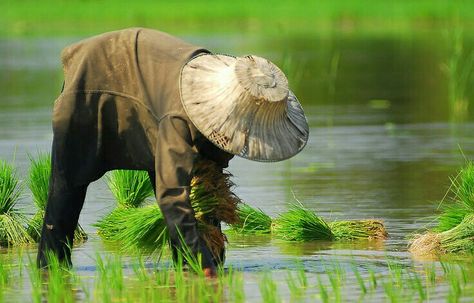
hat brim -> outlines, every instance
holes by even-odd
[[[274,162],[288,159],[300,152],[306,144],[309,136],[309,127],[301,104],[292,92],[288,90],[288,97],[279,102],[267,102],[250,98],[248,92],[239,85],[239,81],[235,75],[235,66],[237,58],[225,55],[204,54],[196,57],[189,61],[181,70],[179,86],[181,101],[186,112],[192,122],[199,131],[214,144],[221,149],[232,154],[251,160],[265,162]]]

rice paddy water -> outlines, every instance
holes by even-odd
[[[474,154],[472,99],[474,33],[471,24],[472,5],[464,1],[399,1],[381,11],[382,1],[294,2],[288,6],[281,3],[252,2],[252,10],[222,2],[183,10],[184,2],[167,4],[171,9],[157,9],[153,1],[103,10],[113,2],[73,1],[69,4],[51,5],[49,22],[43,22],[45,6],[5,3],[0,13],[5,21],[0,42],[0,158],[9,172],[1,190],[13,199],[0,200],[0,217],[16,220],[2,220],[1,233],[7,236],[0,248],[0,302],[222,302],[355,302],[471,302],[474,297],[474,281],[471,233],[472,221],[468,182],[462,182],[460,167],[468,172],[468,161]],[[89,240],[75,243],[72,269],[64,269],[52,260],[48,275],[35,267],[36,247],[25,227],[41,207],[29,181],[30,161],[51,148],[51,106],[61,89],[60,49],[90,34],[140,24],[164,29],[215,52],[239,55],[253,53],[269,58],[288,73],[290,85],[302,103],[310,126],[310,139],[304,151],[290,160],[271,164],[246,161],[237,157],[230,162],[229,172],[237,186],[231,191],[248,204],[240,204],[236,213],[239,220],[225,224],[223,230],[228,239],[226,261],[216,280],[206,280],[198,270],[173,266],[165,239],[162,220],[149,183],[142,183],[143,191],[127,192],[125,196],[144,202],[123,207],[109,190],[106,178],[90,184],[80,222]],[[421,246],[425,249],[435,244],[434,253],[420,255],[408,252],[411,235],[426,232],[432,236]],[[115,223],[107,223],[108,233],[97,234],[96,222],[115,212]],[[198,215],[206,221],[217,200],[210,199],[208,206],[197,209]],[[126,238],[125,242],[105,240],[118,234]],[[229,209],[220,209],[216,215],[229,218]],[[47,178],[42,178],[38,191],[45,191]],[[313,240],[309,235],[322,235],[327,240]],[[390,237],[384,239],[382,223]],[[133,225],[135,231],[123,234]],[[298,220],[302,213],[307,220]]]

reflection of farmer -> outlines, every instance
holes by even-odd
[[[63,260],[70,262],[70,250],[67,243],[71,243],[89,183],[98,179],[107,171],[117,169],[147,170],[154,185],[158,202],[167,223],[172,247],[179,248],[182,239],[194,254],[202,253],[202,267],[211,275],[215,268],[214,259],[200,237],[189,198],[190,183],[193,166],[197,155],[210,159],[225,168],[234,155],[258,161],[277,161],[291,157],[303,148],[308,138],[308,127],[301,106],[288,87],[286,78],[278,68],[267,60],[257,57],[235,57],[211,54],[206,50],[187,43],[161,32],[145,29],[128,29],[105,34],[82,41],[65,49],[62,54],[65,76],[64,89],[55,103],[53,117],[52,172],[48,200],[38,256],[39,265],[46,265],[45,250],[51,250]]]

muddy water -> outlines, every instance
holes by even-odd
[[[439,68],[446,55],[442,48],[432,49],[433,40],[420,37],[365,38],[333,37],[304,39],[296,37],[273,39],[237,37],[214,39],[200,37],[187,38],[217,51],[238,54],[253,52],[267,56],[284,65],[279,49],[296,59],[286,68],[291,80],[299,81],[293,85],[304,106],[310,126],[310,139],[304,151],[288,161],[270,164],[257,163],[238,158],[231,161],[229,171],[234,174],[235,191],[243,200],[273,216],[285,210],[288,204],[297,200],[329,219],[379,218],[385,221],[391,238],[385,242],[288,244],[265,237],[230,237],[227,263],[242,268],[249,276],[245,287],[254,288],[253,273],[269,268],[276,270],[291,267],[294,259],[303,260],[307,272],[322,272],[321,261],[330,256],[342,261],[352,259],[378,266],[388,255],[408,265],[413,259],[406,251],[407,236],[429,224],[439,201],[449,185],[449,179],[464,162],[464,157],[471,158],[474,154],[474,123],[471,117],[455,122],[448,109],[446,78]],[[0,41],[0,89],[0,158],[15,162],[23,179],[27,174],[29,153],[49,150],[51,142],[50,115],[51,105],[61,85],[61,75],[58,57],[62,47],[77,38]],[[81,224],[91,236],[91,240],[74,250],[74,263],[80,271],[94,270],[94,250],[104,250],[92,224],[115,207],[114,202],[102,179],[90,186],[80,220]],[[35,213],[27,191],[19,203],[29,214]]]

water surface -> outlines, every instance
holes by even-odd
[[[346,37],[287,37],[273,38],[236,36],[214,38],[186,37],[192,41],[220,52],[239,54],[254,52],[269,57],[284,66],[303,105],[310,125],[310,138],[307,146],[300,154],[289,160],[277,163],[257,163],[238,158],[232,160],[229,170],[234,176],[235,192],[246,202],[274,216],[286,210],[289,204],[298,201],[330,220],[374,218],[381,219],[386,223],[390,238],[383,242],[290,244],[266,237],[230,237],[227,264],[239,267],[249,276],[245,287],[255,288],[255,273],[267,269],[278,271],[294,266],[291,260],[298,259],[303,262],[307,272],[316,273],[324,271],[320,261],[331,257],[342,262],[355,259],[360,264],[371,264],[383,270],[387,255],[407,265],[413,261],[407,250],[407,236],[430,225],[437,207],[449,185],[449,179],[474,152],[474,122],[470,116],[459,122],[454,122],[448,106],[446,78],[439,67],[445,60],[446,50],[433,48],[434,41],[425,37],[360,38]],[[49,150],[52,138],[50,122],[51,108],[62,82],[59,54],[62,47],[80,38],[66,39],[0,40],[0,51],[0,158],[14,162],[22,179],[27,178],[28,155]],[[103,180],[99,180],[90,186],[80,220],[81,224],[91,236],[90,241],[74,250],[74,263],[80,271],[94,270],[94,250],[105,250],[92,225],[115,207],[114,201]],[[36,211],[26,190],[20,204],[30,215]],[[290,65],[283,56],[283,52],[293,60]],[[258,299],[258,294],[247,296],[248,300]]]

